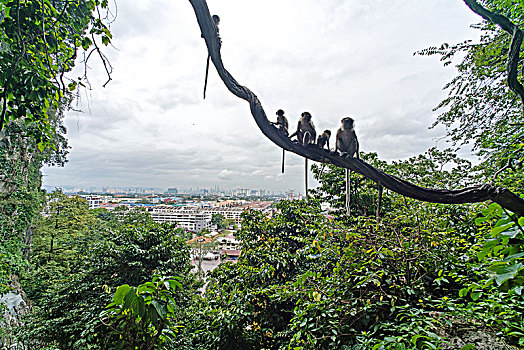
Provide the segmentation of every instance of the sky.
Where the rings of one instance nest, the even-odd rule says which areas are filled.
[[[301,112],[310,111],[318,132],[328,128],[335,133],[343,116],[354,117],[361,152],[378,152],[379,158],[389,161],[409,158],[424,152],[431,147],[447,148],[444,128],[429,129],[437,114],[433,109],[447,94],[441,89],[457,72],[453,65],[443,67],[438,57],[412,55],[416,51],[432,46],[478,38],[478,32],[469,26],[481,21],[461,0],[376,0],[371,2],[355,0],[208,0],[209,11],[220,16],[220,33],[223,43],[221,51],[224,65],[239,83],[251,89],[259,98],[269,118],[276,120],[275,110],[284,108],[293,132]],[[224,189],[245,188],[304,192],[304,159],[286,152],[286,171],[281,175],[281,150],[261,133],[250,114],[248,103],[232,95],[221,81],[214,67],[210,67],[206,100],[202,98],[207,52],[192,8],[188,0],[117,1],[117,19],[111,25],[114,45],[103,49],[113,68],[111,83],[102,88],[107,79],[101,63],[93,58],[89,63],[90,89],[82,91],[73,105],[77,111],[67,111],[65,119],[70,147],[69,162],[63,167],[44,167],[44,184],[48,186],[189,188],[219,186]]]

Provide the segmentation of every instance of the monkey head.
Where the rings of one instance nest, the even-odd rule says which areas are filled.
[[[329,138],[331,135],[331,131],[329,130],[324,130],[323,134],[327,134]]]
[[[285,115],[284,114],[284,111],[281,109],[279,109],[276,113],[276,115],[281,116]]]
[[[311,114],[308,112],[303,112],[301,115],[301,116],[304,120],[306,122],[310,122],[311,120]]]
[[[220,19],[218,15],[213,15],[212,18],[216,26],[217,25],[220,23]]]
[[[349,130],[353,128],[354,124],[354,120],[350,117],[346,117],[341,120],[343,127],[345,130]]]

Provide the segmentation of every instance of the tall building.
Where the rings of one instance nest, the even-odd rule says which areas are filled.
[[[176,194],[174,195],[178,194],[178,189],[176,188],[168,188],[167,193],[170,194]]]

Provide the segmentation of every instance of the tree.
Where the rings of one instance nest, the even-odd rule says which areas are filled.
[[[15,1],[3,0],[0,4],[0,49],[2,53],[0,60],[0,132],[9,121],[19,121],[29,127],[28,136],[33,139],[40,150],[50,143],[56,132],[55,125],[50,121],[49,112],[59,110],[70,101],[70,92],[78,86],[88,82],[85,76],[75,80],[66,78],[65,74],[71,70],[75,63],[79,49],[83,50],[85,64],[94,53],[100,57],[106,70],[110,75],[110,67],[97,42],[97,36],[105,46],[111,41],[111,34],[105,23],[109,18],[103,14],[108,7],[108,0],[68,1]]]
[[[154,274],[166,276],[180,276],[184,291],[176,294],[175,302],[182,307],[186,307],[195,288],[194,276],[190,274],[191,267],[189,257],[189,249],[183,240],[178,237],[170,225],[139,222],[134,224],[122,224],[118,229],[112,229],[105,240],[98,241],[80,253],[82,258],[75,272],[58,282],[44,294],[40,304],[28,320],[27,327],[22,330],[22,335],[30,346],[47,346],[56,345],[63,349],[110,348],[121,342],[118,336],[111,334],[101,321],[99,315],[111,301],[111,295],[118,286],[125,284],[138,286],[150,280]]]
[[[43,295],[53,284],[69,275],[71,272],[75,272],[80,261],[80,255],[92,244],[101,238],[96,232],[95,228],[97,220],[88,209],[87,201],[77,196],[67,197],[59,189],[47,195],[47,204],[44,215],[37,222],[34,229],[30,254],[31,267],[22,274],[21,282],[25,292],[32,301],[39,303]]]
[[[475,25],[481,32],[480,42],[474,43],[470,40],[453,45],[443,44],[439,47],[431,47],[417,53],[423,55],[440,55],[444,65],[450,65],[457,56],[463,60],[457,65],[458,73],[445,87],[448,91],[448,96],[435,108],[441,112],[433,126],[445,125],[449,137],[457,146],[470,142],[482,162],[478,168],[485,179],[518,190],[524,187],[522,177],[524,153],[522,142],[524,138],[523,100],[524,96],[522,85],[518,82],[524,75],[518,68],[522,63],[521,47],[522,33],[519,28],[523,22],[524,3],[520,1],[509,2],[498,0],[488,0],[482,1],[486,8],[481,7],[476,1],[467,0],[466,4],[475,12],[485,18],[482,23]]]
[[[176,291],[182,289],[179,277],[162,277],[156,276],[151,280],[135,288],[126,284],[118,287],[114,295],[112,303],[107,306],[108,310],[101,313],[101,317],[106,320],[108,326],[121,340],[118,347],[143,350],[164,349],[174,341],[177,330],[177,318]]]

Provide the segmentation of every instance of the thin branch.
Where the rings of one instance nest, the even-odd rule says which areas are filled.
[[[516,93],[520,98],[524,106],[524,87],[517,79],[520,50],[524,35],[522,31],[506,17],[500,14],[495,13],[488,10],[482,6],[475,0],[464,0],[467,6],[474,12],[486,20],[497,25],[512,36],[510,47],[510,52],[508,53],[507,66],[506,68],[508,75],[507,79],[510,89]]]
[[[107,87],[106,86],[112,79],[111,75],[112,71],[112,68],[107,58],[101,51],[97,44],[95,39],[94,34],[91,34],[94,46],[104,66],[108,79],[103,85],[103,87]]]

